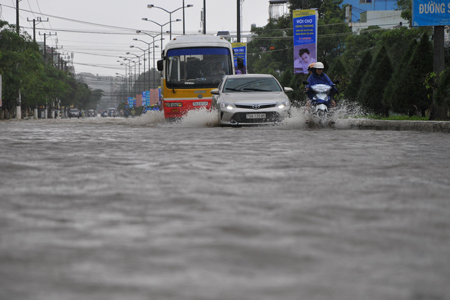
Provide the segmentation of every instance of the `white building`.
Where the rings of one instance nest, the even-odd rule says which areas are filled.
[[[394,28],[400,26],[405,26],[409,27],[409,21],[402,18],[401,15],[401,11],[387,10],[383,11],[380,10],[376,11],[365,11],[360,14],[360,22],[352,22],[348,24],[352,28],[352,32],[357,32],[370,26],[378,26],[383,29],[387,29]]]

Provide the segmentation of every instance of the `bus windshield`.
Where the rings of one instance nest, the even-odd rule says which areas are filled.
[[[175,49],[169,50],[166,56],[166,82],[167,88],[187,89],[204,88],[213,88],[217,87],[223,75],[227,75],[232,74],[233,70],[231,65],[232,61],[230,50],[226,48],[208,48],[195,48]]]

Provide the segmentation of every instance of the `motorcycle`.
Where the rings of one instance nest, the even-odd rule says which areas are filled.
[[[331,111],[330,109],[332,97],[337,90],[336,87],[336,83],[331,86],[323,84],[317,84],[309,87],[311,90],[310,95],[313,94],[312,99],[310,99],[310,104],[313,109],[313,113],[322,119],[327,119]],[[302,82],[305,86],[309,84],[307,81]]]

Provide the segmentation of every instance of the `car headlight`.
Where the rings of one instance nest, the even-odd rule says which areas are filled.
[[[286,107],[289,107],[289,101],[285,101],[281,102],[277,102],[276,106],[280,109],[282,109]]]
[[[229,110],[233,110],[231,109],[235,108],[235,105],[231,103],[227,103],[224,102],[220,103],[220,107],[223,109],[225,108]]]

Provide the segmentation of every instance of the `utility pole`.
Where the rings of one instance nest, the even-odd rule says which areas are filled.
[[[203,3],[203,34],[206,34],[206,0],[204,0]]]
[[[48,33],[41,34],[39,31],[39,35],[43,35],[44,37],[44,60],[46,63],[46,37],[48,36],[57,35],[57,33],[56,32],[52,34],[51,32],[47,34]]]
[[[16,0],[16,33],[19,34],[20,34],[19,18],[19,0]]]
[[[42,23],[40,22],[47,22],[49,21],[48,17],[47,20],[42,20],[41,17],[37,17],[37,19],[29,20],[27,17],[27,20],[28,22],[33,21],[33,41],[36,42],[36,24]],[[36,22],[37,20],[37,23]]]
[[[18,91],[18,96],[16,104],[16,114],[17,120],[20,120],[21,118],[21,96],[20,87]],[[19,0],[16,0],[16,32],[19,36],[20,33],[19,18]],[[17,67],[18,69],[18,66]]]
[[[439,77],[442,71],[443,72],[445,68],[445,59],[444,36],[444,26],[434,26],[433,43],[434,41],[433,56],[433,71],[437,76],[438,79],[443,79]],[[440,106],[436,103],[436,96],[437,92],[434,88],[433,93],[432,107],[430,113],[430,120],[445,119],[447,118],[447,112],[445,108]]]
[[[241,0],[237,0],[237,43],[240,43],[241,41]]]

